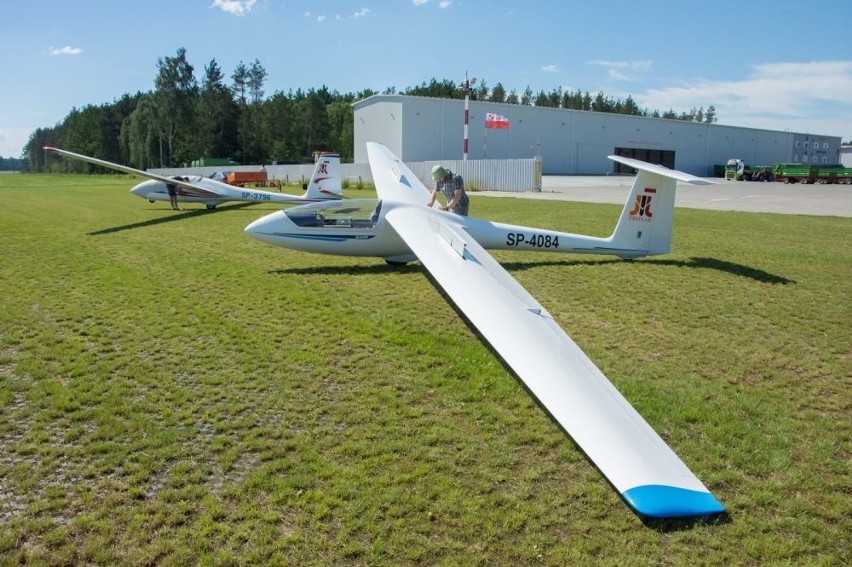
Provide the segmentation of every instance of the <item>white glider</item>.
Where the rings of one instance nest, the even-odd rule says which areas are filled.
[[[393,264],[418,258],[457,307],[517,375],[530,392],[571,437],[634,511],[644,517],[663,518],[707,516],[722,513],[725,509],[536,300],[486,252],[485,248],[537,250],[555,252],[610,254],[629,259],[669,252],[676,181],[701,184],[710,182],[690,175],[636,160],[613,156],[609,158],[639,170],[631,192],[612,237],[599,238],[489,222],[427,208],[428,190],[401,161],[382,145],[368,142],[368,155],[379,199],[305,205],[269,214],[245,227],[248,235],[266,242],[305,251],[343,255],[378,256]]]
[[[131,189],[132,194],[151,201],[170,201],[169,186],[173,188],[179,202],[202,203],[209,209],[215,208],[218,204],[229,201],[268,202],[293,204],[329,200],[338,200],[342,198],[342,190],[339,155],[335,153],[324,153],[320,155],[305,193],[301,196],[237,187],[215,179],[194,175],[183,175],[168,177],[45,145],[44,150],[122,172],[147,178],[148,180],[138,184]]]

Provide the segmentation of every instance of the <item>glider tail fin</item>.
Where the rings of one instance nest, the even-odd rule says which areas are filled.
[[[342,197],[342,186],[340,162],[339,154],[333,153],[321,153],[317,161],[315,168],[305,194],[305,198],[312,199],[338,199]]]
[[[619,156],[608,156],[613,160],[636,169],[637,173],[635,180],[614,232],[609,239],[612,247],[625,250],[623,258],[628,259],[669,253],[671,247],[676,185],[677,181],[699,184],[711,184],[712,182],[678,171],[636,160]]]

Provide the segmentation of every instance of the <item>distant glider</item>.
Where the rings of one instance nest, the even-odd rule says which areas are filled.
[[[339,155],[334,153],[324,153],[320,155],[305,193],[301,196],[237,187],[215,179],[194,175],[183,175],[168,177],[160,175],[53,147],[45,146],[44,150],[126,173],[140,176],[148,179],[132,188],[130,193],[153,202],[170,200],[168,186],[174,187],[179,202],[202,203],[209,209],[215,208],[218,204],[229,201],[270,202],[290,204],[342,199],[342,190]]]
[[[382,145],[368,142],[368,156],[379,198],[305,205],[267,215],[247,226],[245,232],[258,240],[298,250],[329,254],[383,257],[388,263],[404,263],[418,258],[457,307],[610,482],[638,515],[654,518],[698,517],[722,513],[725,509],[536,300],[486,252],[485,248],[607,254],[629,259],[669,252],[676,180],[704,185],[704,179],[636,160],[613,156],[609,158],[639,170],[632,189],[612,237],[599,238],[490,222],[426,208],[429,191],[400,160]]]

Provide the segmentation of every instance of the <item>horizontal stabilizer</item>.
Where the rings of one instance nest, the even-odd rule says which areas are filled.
[[[612,160],[628,166],[637,170],[655,174],[674,179],[683,182],[699,185],[709,185],[716,183],[710,180],[694,176],[690,174],[676,170],[669,169],[661,165],[653,164],[638,160],[615,155],[611,155],[607,157]]]

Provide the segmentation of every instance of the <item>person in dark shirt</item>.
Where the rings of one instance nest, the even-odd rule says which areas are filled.
[[[178,190],[177,186],[174,184],[167,184],[167,189],[170,200],[170,205],[173,210],[179,210],[177,194]],[[181,181],[186,181],[181,177],[177,176],[172,178]]]

